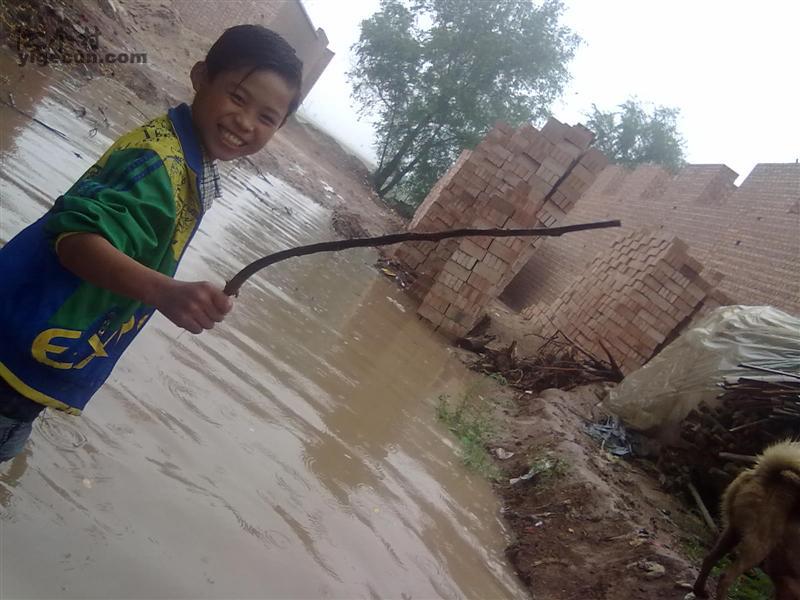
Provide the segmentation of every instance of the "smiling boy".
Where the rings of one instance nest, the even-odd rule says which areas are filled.
[[[205,60],[192,67],[191,79],[195,94],[191,108],[184,104],[124,135],[35,223],[29,226],[0,249],[0,362],[0,463],[19,453],[30,435],[32,422],[47,405],[77,415],[110,374],[116,362],[156,309],[176,325],[196,334],[214,327],[232,308],[231,299],[212,283],[179,281],[173,278],[181,257],[214,198],[220,196],[216,160],[231,160],[258,152],[299,106],[302,64],[289,44],[276,33],[256,25],[241,25],[226,30],[210,49]]]

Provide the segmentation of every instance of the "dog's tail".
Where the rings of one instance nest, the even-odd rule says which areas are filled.
[[[771,480],[779,478],[785,482],[795,485],[800,489],[800,441],[785,440],[768,447],[758,458],[754,470],[756,476]]]

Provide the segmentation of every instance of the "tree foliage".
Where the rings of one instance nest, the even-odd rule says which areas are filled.
[[[628,166],[646,163],[659,164],[676,171],[685,163],[684,150],[684,141],[676,128],[680,109],[656,106],[649,113],[640,101],[630,98],[613,111],[600,111],[595,104],[585,126],[596,134],[594,145],[614,162]]]
[[[361,23],[360,39],[354,46],[355,62],[349,74],[354,96],[364,112],[373,116],[376,122],[378,163],[373,182],[380,196],[391,194],[410,204],[418,204],[436,180],[442,175],[464,147],[474,146],[498,118],[513,124],[542,119],[569,79],[567,67],[579,38],[558,22],[563,8],[560,0],[546,0],[536,7],[531,0],[382,0],[378,11]]]

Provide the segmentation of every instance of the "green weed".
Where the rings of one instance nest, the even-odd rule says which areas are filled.
[[[729,596],[730,600],[767,600],[773,597],[774,591],[770,580],[761,569],[755,568],[745,574],[732,586]],[[696,538],[683,539],[683,549],[685,556],[699,567],[709,548]],[[708,583],[709,591],[712,591],[722,571],[730,566],[731,560],[726,557],[713,569]]]
[[[500,384],[500,385],[504,386],[508,385],[508,381],[505,376],[498,372],[495,372],[488,374],[489,378],[494,380]]]
[[[500,472],[485,447],[494,430],[493,420],[491,416],[491,408],[482,396],[466,393],[455,403],[446,395],[440,395],[436,410],[437,419],[446,425],[459,441],[461,449],[460,454],[462,460],[467,467],[493,480],[499,478]]]

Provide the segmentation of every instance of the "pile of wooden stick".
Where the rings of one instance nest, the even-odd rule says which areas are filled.
[[[605,360],[590,353],[575,343],[559,330],[556,334],[546,339],[533,356],[519,357],[516,351],[516,341],[504,348],[494,348],[490,345],[471,338],[460,340],[460,345],[478,353],[481,357],[470,366],[474,369],[489,375],[501,376],[507,384],[520,390],[537,393],[549,388],[570,389],[580,385],[596,382],[620,382],[623,376],[619,368],[610,356]]]
[[[756,455],[771,443],[800,434],[800,375],[770,369],[768,378],[753,378],[743,377],[734,382],[725,382],[721,384],[723,391],[715,408],[702,406],[687,417],[682,426],[681,437],[697,451],[719,453],[724,452],[748,455]],[[765,368],[749,366],[764,372]]]
[[[721,493],[728,484],[742,469],[751,465],[756,455],[773,443],[789,438],[798,438],[800,434],[800,375],[751,365],[739,365],[755,370],[754,377],[744,377],[721,383],[722,393],[716,400],[713,408],[704,404],[688,415],[681,425],[680,436],[684,447],[672,447],[663,449],[659,462],[660,469],[666,476],[668,487],[680,487],[694,481],[706,487],[709,492]]]

